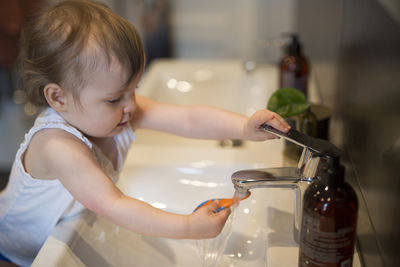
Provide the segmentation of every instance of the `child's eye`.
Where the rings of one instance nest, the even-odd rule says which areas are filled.
[[[115,104],[119,102],[121,99],[121,97],[120,97],[113,99],[106,101],[111,104]]]

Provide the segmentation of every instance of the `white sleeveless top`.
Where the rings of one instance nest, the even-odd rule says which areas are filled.
[[[22,266],[29,266],[56,224],[65,218],[76,215],[85,209],[83,205],[74,199],[58,179],[50,180],[33,179],[25,170],[22,161],[22,157],[35,133],[43,129],[56,128],[64,130],[74,135],[89,147],[97,161],[102,166],[109,177],[116,182],[130,146],[135,138],[133,130],[129,125],[124,128],[122,132],[114,137],[114,141],[117,147],[118,155],[118,162],[115,170],[112,163],[95,144],[91,143],[80,131],[70,125],[53,109],[47,108],[37,118],[34,125],[26,135],[24,141],[17,152],[7,187],[0,194],[0,253],[15,263]]]

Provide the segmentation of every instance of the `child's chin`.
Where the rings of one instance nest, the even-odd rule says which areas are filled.
[[[126,126],[126,124],[122,125],[119,125],[115,128],[111,134],[114,136],[117,134],[121,133],[122,131]]]

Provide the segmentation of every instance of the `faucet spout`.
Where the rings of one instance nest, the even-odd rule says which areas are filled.
[[[242,194],[246,194],[250,190],[256,188],[290,188],[294,190],[295,194],[294,217],[294,240],[298,243],[301,223],[302,200],[304,193],[309,184],[319,177],[318,174],[319,168],[324,164],[334,164],[338,162],[340,156],[340,152],[338,148],[327,141],[311,137],[292,129],[287,133],[281,132],[265,124],[260,127],[265,131],[272,133],[304,148],[297,167],[268,168],[264,169],[244,170],[238,171],[232,174],[232,182],[236,191]]]
[[[298,243],[301,223],[302,200],[305,189],[316,177],[302,177],[300,169],[293,167],[283,167],[281,168],[271,168],[248,170],[243,170],[233,173],[231,178],[235,189],[239,194],[247,194],[251,189],[260,188],[288,188],[293,189],[295,195],[293,228],[294,234],[294,241]]]
[[[302,178],[300,175],[299,169],[295,167],[284,167],[280,168],[273,168],[257,169],[243,170],[233,173],[231,178],[233,183],[236,190],[240,192],[244,192],[254,188],[296,188],[298,183],[302,181],[310,182],[313,178]]]

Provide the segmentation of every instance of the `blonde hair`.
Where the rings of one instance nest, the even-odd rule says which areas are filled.
[[[31,22],[24,28],[21,39],[20,63],[22,80],[30,102],[41,107],[48,105],[43,93],[44,87],[50,83],[56,83],[73,94],[74,98],[79,99],[79,89],[86,84],[88,71],[95,70],[106,58],[106,62],[109,66],[113,57],[127,70],[130,80],[144,69],[145,61],[144,50],[139,36],[134,27],[124,19],[102,4],[86,0],[69,0],[52,7],[45,9],[33,18]],[[89,42],[94,41],[97,49],[96,54],[87,51]]]

